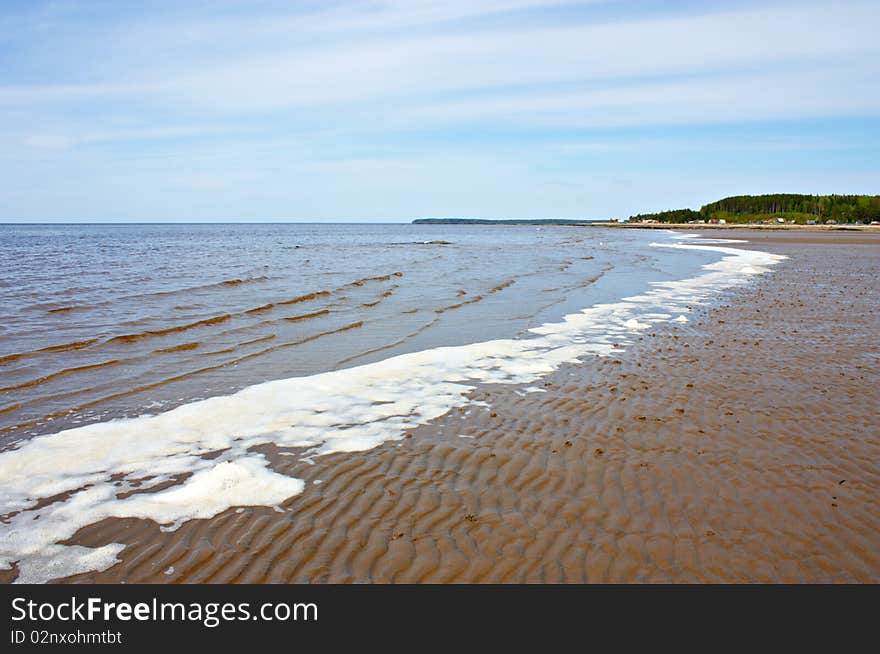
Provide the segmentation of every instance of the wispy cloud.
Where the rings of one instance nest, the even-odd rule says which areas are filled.
[[[233,20],[213,26],[212,33],[234,33],[245,45],[233,52],[217,52],[190,62],[153,56],[151,64],[118,72],[121,78],[94,83],[0,87],[0,102],[59,102],[99,96],[159,94],[164,101],[213,106],[218,111],[251,111],[431,94],[465,92],[597,80],[625,80],[708,72],[737,74],[743,69],[836,59],[840,71],[880,55],[880,43],[873,36],[878,11],[874,3],[857,2],[844,5],[785,6],[691,16],[660,17],[647,20],[630,17],[594,24],[468,29],[428,36],[399,35],[390,41],[381,34],[399,21],[468,15],[466,3],[418,2],[414,3],[381,3],[375,13],[375,35],[343,43],[305,40],[305,45],[297,44],[297,22],[289,19],[283,31],[290,41],[283,48],[263,34],[281,29],[276,25],[250,25]],[[541,3],[508,1],[476,5],[486,14],[493,7],[533,7]],[[340,31],[347,25],[321,19],[327,30]],[[191,40],[200,41],[197,24],[187,31]],[[374,15],[362,9],[344,15]],[[253,45],[265,42],[274,44],[269,48]],[[627,102],[630,90],[620,90]]]
[[[825,66],[814,69],[765,73],[761,72],[714,74],[693,79],[675,79],[630,83],[618,83],[608,88],[586,91],[546,92],[500,94],[494,97],[434,103],[423,111],[432,119],[483,123],[488,121],[550,126],[598,127],[693,124],[838,116],[871,116],[880,112],[880,87],[871,83],[876,74],[873,65],[852,65],[844,72]]]
[[[70,129],[45,129],[40,131],[25,133],[21,140],[22,144],[29,147],[52,149],[65,149],[81,145],[122,142],[159,141],[185,139],[208,136],[212,137],[227,136],[236,132],[234,128],[226,126],[200,124],[193,126],[176,126],[115,128],[83,131]]]

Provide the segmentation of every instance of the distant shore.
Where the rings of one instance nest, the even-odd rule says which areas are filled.
[[[588,226],[634,229],[664,229],[705,231],[712,230],[751,230],[782,231],[817,232],[863,232],[880,234],[880,225],[869,225],[847,224],[825,225],[773,224],[769,225],[761,224],[702,224],[680,223],[633,223],[595,222]]]
[[[713,224],[654,222],[620,222],[593,220],[553,219],[516,220],[466,219],[415,219],[411,224],[436,225],[494,225],[600,227],[632,229],[689,230],[701,231],[714,230],[752,230],[775,231],[826,232],[863,232],[880,234],[880,225],[858,224],[853,223],[804,225],[787,223],[777,224],[749,224],[737,223]]]

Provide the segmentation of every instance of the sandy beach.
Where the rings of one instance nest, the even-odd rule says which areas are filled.
[[[724,224],[658,223],[625,222],[625,223],[595,223],[591,226],[602,227],[609,227],[619,229],[658,229],[662,230],[673,229],[680,231],[699,233],[707,233],[717,231],[728,232],[732,230],[739,233],[749,232],[753,237],[771,232],[811,234],[816,233],[829,234],[835,237],[846,236],[852,238],[858,235],[862,235],[869,239],[866,243],[872,243],[874,238],[880,234],[880,225],[860,224],[816,224],[812,225],[792,224],[758,224],[754,225]]]
[[[326,455],[308,462],[262,445],[275,470],[305,480],[305,491],[276,508],[234,508],[208,520],[194,520],[169,533],[151,521],[112,518],[82,529],[68,542],[92,547],[124,542],[120,563],[100,573],[81,574],[63,581],[112,583],[401,582],[481,583],[504,582],[880,582],[880,403],[876,393],[880,380],[876,335],[880,329],[880,236],[842,233],[762,232],[725,231],[725,238],[748,238],[746,246],[790,257],[750,286],[728,293],[713,308],[696,310],[689,323],[648,330],[623,352],[564,366],[535,387],[482,385],[472,395],[486,404],[456,409],[404,438],[363,453]],[[0,582],[13,581],[17,571],[0,571]]]

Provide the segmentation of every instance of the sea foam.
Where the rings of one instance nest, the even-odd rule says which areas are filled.
[[[655,243],[651,246],[708,250],[722,255],[719,261],[704,266],[704,273],[689,279],[653,283],[650,291],[612,303],[599,304],[530,330],[531,336],[420,351],[353,368],[258,384],[231,395],[186,404],[165,413],[88,425],[34,438],[0,454],[0,568],[17,566],[19,583],[44,582],[87,571],[100,571],[115,564],[124,545],[115,543],[96,548],[61,544],[83,527],[111,517],[152,519],[171,531],[187,520],[211,518],[234,506],[276,506],[304,491],[303,481],[274,471],[255,447],[268,443],[293,450],[305,460],[330,453],[364,451],[404,437],[407,431],[475,401],[467,396],[480,383],[529,384],[566,364],[590,355],[607,356],[651,324],[680,321],[695,305],[703,304],[722,290],[745,283],[785,257],[766,253],[701,243],[690,237],[686,242]],[[162,490],[148,490],[165,482]]]

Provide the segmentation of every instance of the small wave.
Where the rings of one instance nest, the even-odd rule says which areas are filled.
[[[390,288],[382,292],[376,300],[374,301],[362,303],[363,307],[371,308],[376,306],[382,302],[385,299],[394,294],[394,290],[398,288],[398,285],[395,285]]]
[[[423,325],[414,331],[391,343],[373,348],[357,354],[348,357],[338,362],[337,367],[341,366],[369,355],[390,349],[397,346],[401,345],[412,338],[424,332],[438,322],[439,318],[436,318]]]
[[[243,347],[249,345],[274,339],[276,338],[276,334],[270,334],[268,335],[239,343],[236,347]]]
[[[253,308],[244,311],[244,314],[250,314],[261,313],[272,309],[277,305],[274,303],[269,303]]]
[[[219,285],[224,286],[235,286],[243,284],[253,283],[257,282],[266,281],[269,279],[267,276],[258,276],[260,277],[247,278],[243,279],[237,278],[235,279],[225,280],[219,283]]]
[[[287,300],[275,302],[278,305],[287,305],[296,304],[313,300],[322,297],[330,296],[331,291],[325,290],[321,290]]]
[[[97,338],[63,344],[50,346],[31,351],[7,355],[0,357],[0,363],[5,363],[18,360],[23,358],[41,355],[39,354],[61,352],[86,348],[99,341]]]
[[[230,347],[219,350],[201,353],[200,356],[207,357],[213,356],[221,354],[232,353],[243,347],[254,344],[271,340],[276,338],[276,334],[270,334],[265,336],[242,342],[234,345]]]
[[[0,388],[0,392],[5,392],[34,387],[55,379],[68,375],[83,372],[100,369],[111,366],[118,365],[122,361],[115,359],[110,361],[69,368],[15,385]]]
[[[361,286],[373,281],[389,281],[395,277],[402,277],[403,273],[398,271],[387,275],[363,278],[332,291],[328,290],[317,291],[286,300],[269,303],[239,312],[222,314],[181,325],[113,336],[103,341],[100,345],[119,343],[132,343],[148,338],[184,332],[196,328],[214,325],[228,321],[232,318],[267,312],[279,306],[286,306],[310,301],[333,294],[346,287]],[[36,355],[85,348],[100,342],[99,338],[86,340],[0,357],[0,364]],[[269,280],[266,276],[250,278],[225,280],[217,283],[173,291],[160,292],[146,295],[168,295],[188,291],[220,286],[236,286],[242,284]],[[328,310],[306,314],[309,318],[321,315]],[[387,297],[394,289],[384,291],[381,297]],[[54,307],[60,310],[73,310],[75,307]],[[286,321],[304,319],[300,317],[285,318]],[[177,305],[176,309],[186,309],[187,305]],[[108,301],[82,309],[111,303]],[[143,296],[126,296],[130,299]]]
[[[416,241],[394,242],[388,243],[389,246],[421,245],[453,245],[454,243],[448,241],[442,240],[433,240],[429,241]]]
[[[195,349],[203,344],[198,341],[195,342],[187,343],[160,349],[155,350],[155,353],[170,353],[183,351],[187,351]]]
[[[95,399],[69,408],[60,410],[20,423],[0,428],[0,434],[7,433],[34,426],[47,420],[69,415],[114,400],[134,395],[201,374],[234,365],[282,349],[302,345],[332,335],[363,327],[364,321],[357,321],[333,330],[317,333],[296,341],[282,343],[262,350],[222,362],[131,388]],[[62,393],[42,398],[41,401],[52,401],[96,390],[96,388],[87,388]],[[0,414],[16,410],[27,404],[33,404],[36,400],[23,403],[19,403],[0,409]],[[244,345],[273,339],[276,335],[268,335],[239,345],[227,351],[234,351]],[[224,353],[228,350],[221,350],[213,354]]]
[[[458,303],[435,309],[435,313],[440,314],[457,309],[470,304],[476,303],[483,300],[486,297],[482,295],[478,295],[471,298],[471,299]]]
[[[358,321],[336,329],[318,333],[306,337],[296,341],[282,343],[263,350],[242,356],[222,365],[232,365],[276,351],[287,348],[302,345],[319,339],[328,336],[360,328],[365,324],[364,321]]]
[[[89,310],[103,306],[107,306],[118,302],[132,300],[141,300],[152,297],[162,297],[183,294],[216,288],[233,287],[241,285],[261,282],[270,280],[269,276],[260,276],[256,277],[238,278],[223,280],[218,282],[164,291],[160,291],[132,294],[92,304],[80,304],[57,306],[53,304],[34,304],[25,308],[29,310],[44,310],[50,314],[57,314]],[[71,288],[60,293],[65,294],[95,290],[84,288]]]
[[[482,301],[488,296],[503,290],[514,284],[516,280],[511,279],[489,289],[485,294],[477,295],[458,303],[435,309],[435,313],[440,314],[463,307],[464,306]]]
[[[272,302],[235,313],[222,314],[190,323],[157,330],[146,330],[142,332],[112,337],[103,343],[107,344],[117,342],[134,342],[146,338],[184,332],[195,328],[213,325],[229,321],[234,318],[269,312],[279,306],[285,306],[303,302],[330,294],[330,291],[320,291],[281,302]],[[315,312],[319,316],[322,312]],[[289,321],[290,318],[283,318]]]
[[[74,305],[70,306],[65,306],[49,309],[48,308],[48,313],[52,314],[65,313],[77,311],[86,310],[92,308],[91,306],[87,305]]]
[[[118,299],[124,300],[141,299],[152,297],[163,297],[173,295],[186,294],[211,289],[235,287],[240,285],[256,283],[270,280],[268,276],[257,276],[259,277],[235,278],[205,284],[164,291],[149,292],[124,296]]]
[[[354,286],[358,287],[370,282],[390,281],[392,277],[402,277],[404,273],[397,271],[399,272],[394,272],[387,275],[371,277],[366,277],[352,282],[347,286]]]
[[[6,413],[17,410],[22,407],[22,403],[17,403],[4,407],[0,407],[0,414]],[[1,428],[0,431],[4,431]]]
[[[184,325],[176,326],[158,330],[149,330],[133,334],[114,336],[103,343],[108,344],[116,342],[133,342],[155,336],[160,336],[174,333],[178,333],[199,327],[217,324],[228,321],[233,318],[236,314],[222,314],[213,317],[200,320]]]
[[[490,289],[488,293],[493,293],[498,292],[507,288],[515,283],[515,279],[511,279],[504,282]]]
[[[290,322],[297,322],[321,316],[326,315],[330,313],[328,309],[324,309],[319,311],[314,312],[295,316],[284,317],[283,320]]]

